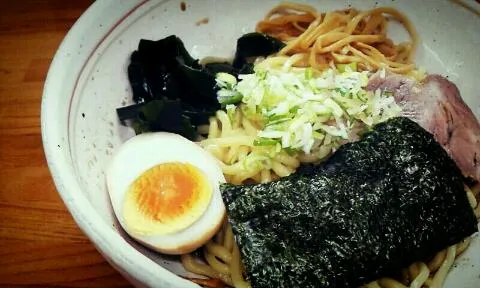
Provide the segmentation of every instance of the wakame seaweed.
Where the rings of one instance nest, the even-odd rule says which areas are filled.
[[[216,111],[222,108],[217,99],[217,90],[215,76],[218,72],[225,72],[235,75],[253,73],[253,65],[246,60],[251,57],[266,56],[276,52],[283,47],[283,43],[271,37],[257,33],[250,33],[241,37],[237,42],[237,48],[234,61],[236,66],[226,62],[220,63],[210,63],[203,66],[189,54],[181,40],[174,35],[155,41],[142,39],[139,43],[138,49],[131,54],[128,70],[128,77],[133,94],[134,105],[118,108],[117,113],[121,122],[133,127],[137,134],[150,131],[165,131],[179,134],[193,140],[197,135],[195,128],[199,125],[208,123],[209,116],[214,115]]]
[[[128,75],[133,94],[133,99],[137,104],[116,109],[121,123],[129,123],[135,130],[137,134],[150,131],[164,131],[178,134],[193,140],[197,135],[195,127],[202,124],[208,123],[208,117],[214,114],[220,107],[217,98],[215,76],[204,69],[196,59],[192,58],[184,46],[183,42],[177,37],[173,35],[158,41],[140,40],[138,49],[131,54]]]
[[[320,165],[306,167],[294,174],[271,183],[244,186],[222,185],[222,196],[226,204],[231,225],[240,249],[243,262],[253,287],[356,287],[380,277],[395,275],[403,268],[416,261],[427,260],[439,251],[461,240],[477,231],[477,221],[469,204],[464,190],[461,172],[431,135],[417,124],[406,118],[395,118],[377,125],[359,141],[343,145],[327,160]]]
[[[239,38],[237,42],[237,48],[235,58],[233,62],[233,67],[240,69],[247,63],[248,63],[248,59],[252,57],[267,56],[275,53],[282,49],[286,45],[282,41],[262,33],[252,32],[253,33],[248,33]]]

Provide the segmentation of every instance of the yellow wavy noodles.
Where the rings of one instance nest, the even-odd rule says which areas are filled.
[[[415,67],[413,60],[415,50],[418,44],[418,36],[414,26],[404,14],[393,8],[387,7],[382,7],[364,11],[359,11],[355,9],[347,9],[323,13],[318,12],[315,8],[307,5],[291,3],[282,3],[272,9],[263,20],[258,23],[256,28],[257,32],[264,33],[286,42],[286,46],[276,54],[280,56],[301,55],[300,59],[295,59],[296,65],[305,66],[321,69],[327,68],[330,62],[339,63],[346,63],[357,62],[361,70],[375,71],[384,68],[393,72],[405,74],[411,72]],[[387,27],[389,19],[394,19],[402,24],[410,36],[410,41],[401,43],[397,45],[387,36]]]

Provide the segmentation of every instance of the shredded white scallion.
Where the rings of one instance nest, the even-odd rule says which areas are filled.
[[[310,68],[303,68],[287,69],[283,66],[279,67],[269,66],[259,61],[255,66],[253,74],[239,75],[239,82],[231,75],[217,75],[217,82],[221,89],[218,93],[219,98],[234,95],[241,95],[241,110],[248,117],[263,120],[263,129],[258,133],[258,137],[278,140],[272,149],[286,148],[302,151],[306,154],[314,154],[324,157],[348,139],[353,132],[363,130],[388,119],[399,115],[400,109],[392,96],[379,90],[374,92],[365,90],[368,83],[369,72],[362,72],[354,71],[356,65],[348,65],[343,68],[341,73],[338,69],[328,69],[322,72],[314,71]],[[228,110],[234,109],[230,105]]]

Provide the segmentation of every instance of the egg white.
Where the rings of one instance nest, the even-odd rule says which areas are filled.
[[[222,171],[215,158],[196,144],[176,134],[161,132],[139,134],[124,143],[116,152],[106,170],[106,177],[107,187],[114,212],[123,229],[132,237],[143,244],[157,251],[168,254],[182,254],[191,252],[201,246],[216,233],[222,224],[225,214],[225,207],[220,194],[219,184],[225,181]],[[145,236],[134,233],[125,223],[123,212],[123,202],[130,185],[144,172],[154,166],[168,162],[174,162],[189,163],[202,171],[210,182],[213,189],[210,203],[204,214],[190,226],[180,231],[170,234]]]

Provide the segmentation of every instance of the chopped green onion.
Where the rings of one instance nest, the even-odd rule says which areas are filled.
[[[254,146],[271,146],[275,145],[280,142],[279,141],[274,139],[268,138],[258,138],[254,140]]]
[[[298,106],[293,106],[293,107],[289,109],[289,112],[293,114],[297,113],[297,111],[301,108]]]
[[[317,131],[313,131],[312,133],[312,137],[315,139],[320,140],[324,139],[325,135],[322,133]]]
[[[355,127],[366,129],[372,125],[386,120],[397,115],[401,111],[392,96],[385,93],[367,91],[368,79],[368,71],[357,72],[357,63],[338,64],[336,69],[327,69],[321,72],[315,71],[311,68],[297,68],[285,70],[283,67],[271,66],[265,62],[261,62],[254,67],[255,74],[242,74],[238,76],[239,81],[235,82],[231,75],[218,75],[216,80],[224,84],[217,93],[219,101],[222,105],[229,105],[241,103],[238,107],[248,119],[262,123],[263,127],[258,133],[254,145],[275,153],[284,150],[294,153],[301,151],[321,157],[327,156],[336,145],[350,136]]]
[[[276,121],[287,117],[284,115],[271,115],[267,117],[267,121],[270,122]]]
[[[284,151],[291,156],[297,153],[298,151],[297,149],[289,147],[285,147],[287,148],[283,148]]]
[[[357,63],[355,62],[351,62],[353,63],[343,64],[337,64],[336,66],[337,70],[341,73],[348,72],[356,72],[357,70]]]
[[[233,86],[237,84],[237,79],[232,75],[224,72],[220,72],[216,74],[216,78],[217,80],[230,85]]]
[[[241,93],[236,92],[236,93],[230,96],[219,96],[218,99],[219,103],[223,105],[235,104],[240,103],[243,97]],[[219,91],[220,92],[223,90]]]
[[[311,68],[306,68],[305,71],[305,79],[308,80],[312,78],[313,76],[313,69]]]

